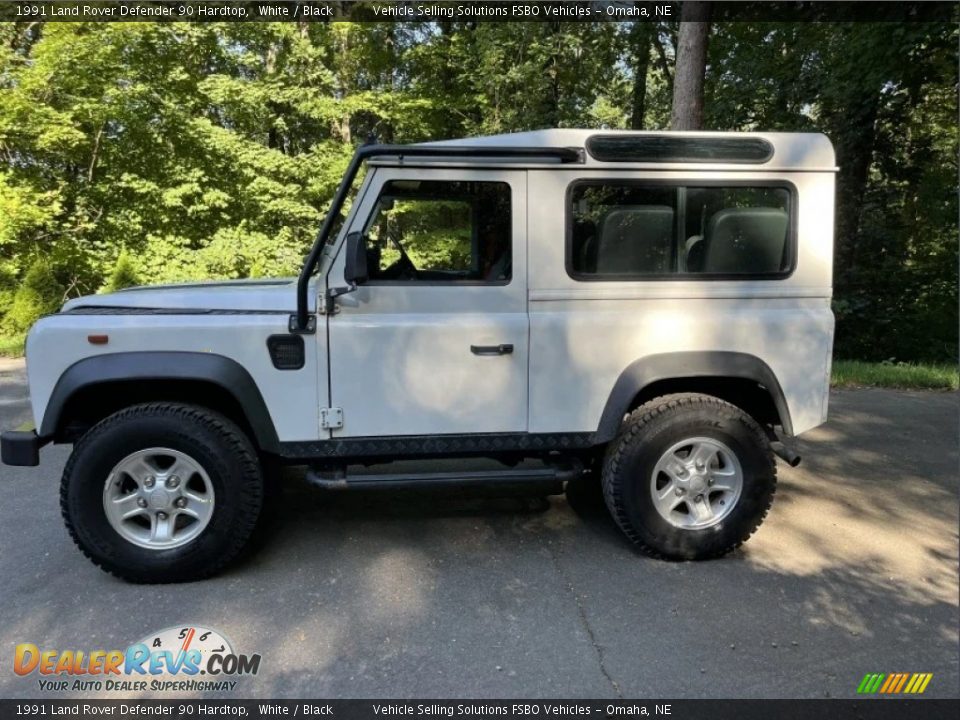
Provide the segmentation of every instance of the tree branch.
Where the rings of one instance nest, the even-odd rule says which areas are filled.
[[[669,86],[672,88],[673,82],[673,78],[670,69],[670,62],[666,55],[665,49],[661,40],[659,28],[653,34],[653,44],[657,52],[660,68],[666,79]]]

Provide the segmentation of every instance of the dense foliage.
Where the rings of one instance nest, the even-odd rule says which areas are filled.
[[[7,332],[20,330],[65,297],[140,282],[295,273],[353,146],[374,132],[381,141],[409,141],[556,126],[665,128],[669,121],[677,24],[445,23],[416,24],[156,24],[0,23],[0,309]],[[836,283],[838,355],[871,359],[955,359],[957,339],[957,35],[955,26],[926,24],[716,23],[710,36],[703,121],[711,129],[823,130],[835,141],[840,162]]]

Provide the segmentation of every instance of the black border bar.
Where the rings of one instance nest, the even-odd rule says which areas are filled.
[[[676,21],[680,19],[682,2],[675,0],[579,0],[564,2],[557,0],[355,0],[340,3],[329,0],[0,0],[0,21],[49,22],[331,22],[407,22],[420,23],[442,21],[496,22],[613,22]],[[715,22],[760,21],[789,22],[958,22],[957,3],[944,1],[812,0],[738,1],[716,0],[711,3],[711,20]]]
[[[666,718],[673,720],[806,720],[813,718],[820,720],[936,720],[957,717],[960,699],[900,699],[876,696],[872,698],[824,700],[581,700],[467,700],[463,699],[309,700],[194,699],[182,700],[0,700],[0,720],[59,717],[78,718],[253,718],[339,718],[343,720],[406,720],[414,718],[472,720],[495,718],[549,719]]]

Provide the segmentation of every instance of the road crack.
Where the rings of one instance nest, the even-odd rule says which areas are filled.
[[[548,550],[558,575],[575,602],[580,622],[589,639],[591,645],[597,657],[598,666],[601,673],[610,685],[619,700],[624,698],[619,685],[609,672],[606,666],[603,646],[599,643],[585,611],[581,596],[577,591],[572,581],[562,567],[559,557],[552,547],[548,544]]]

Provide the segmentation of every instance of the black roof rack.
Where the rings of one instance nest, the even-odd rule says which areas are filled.
[[[330,207],[299,275],[297,287],[297,314],[290,321],[290,331],[302,333],[315,331],[315,325],[311,327],[308,306],[309,280],[322,252],[335,221],[341,210],[355,178],[363,162],[370,158],[380,156],[407,157],[500,158],[553,158],[562,163],[583,162],[583,152],[580,148],[560,147],[519,147],[497,146],[419,145],[366,144],[357,148],[335,194]]]

